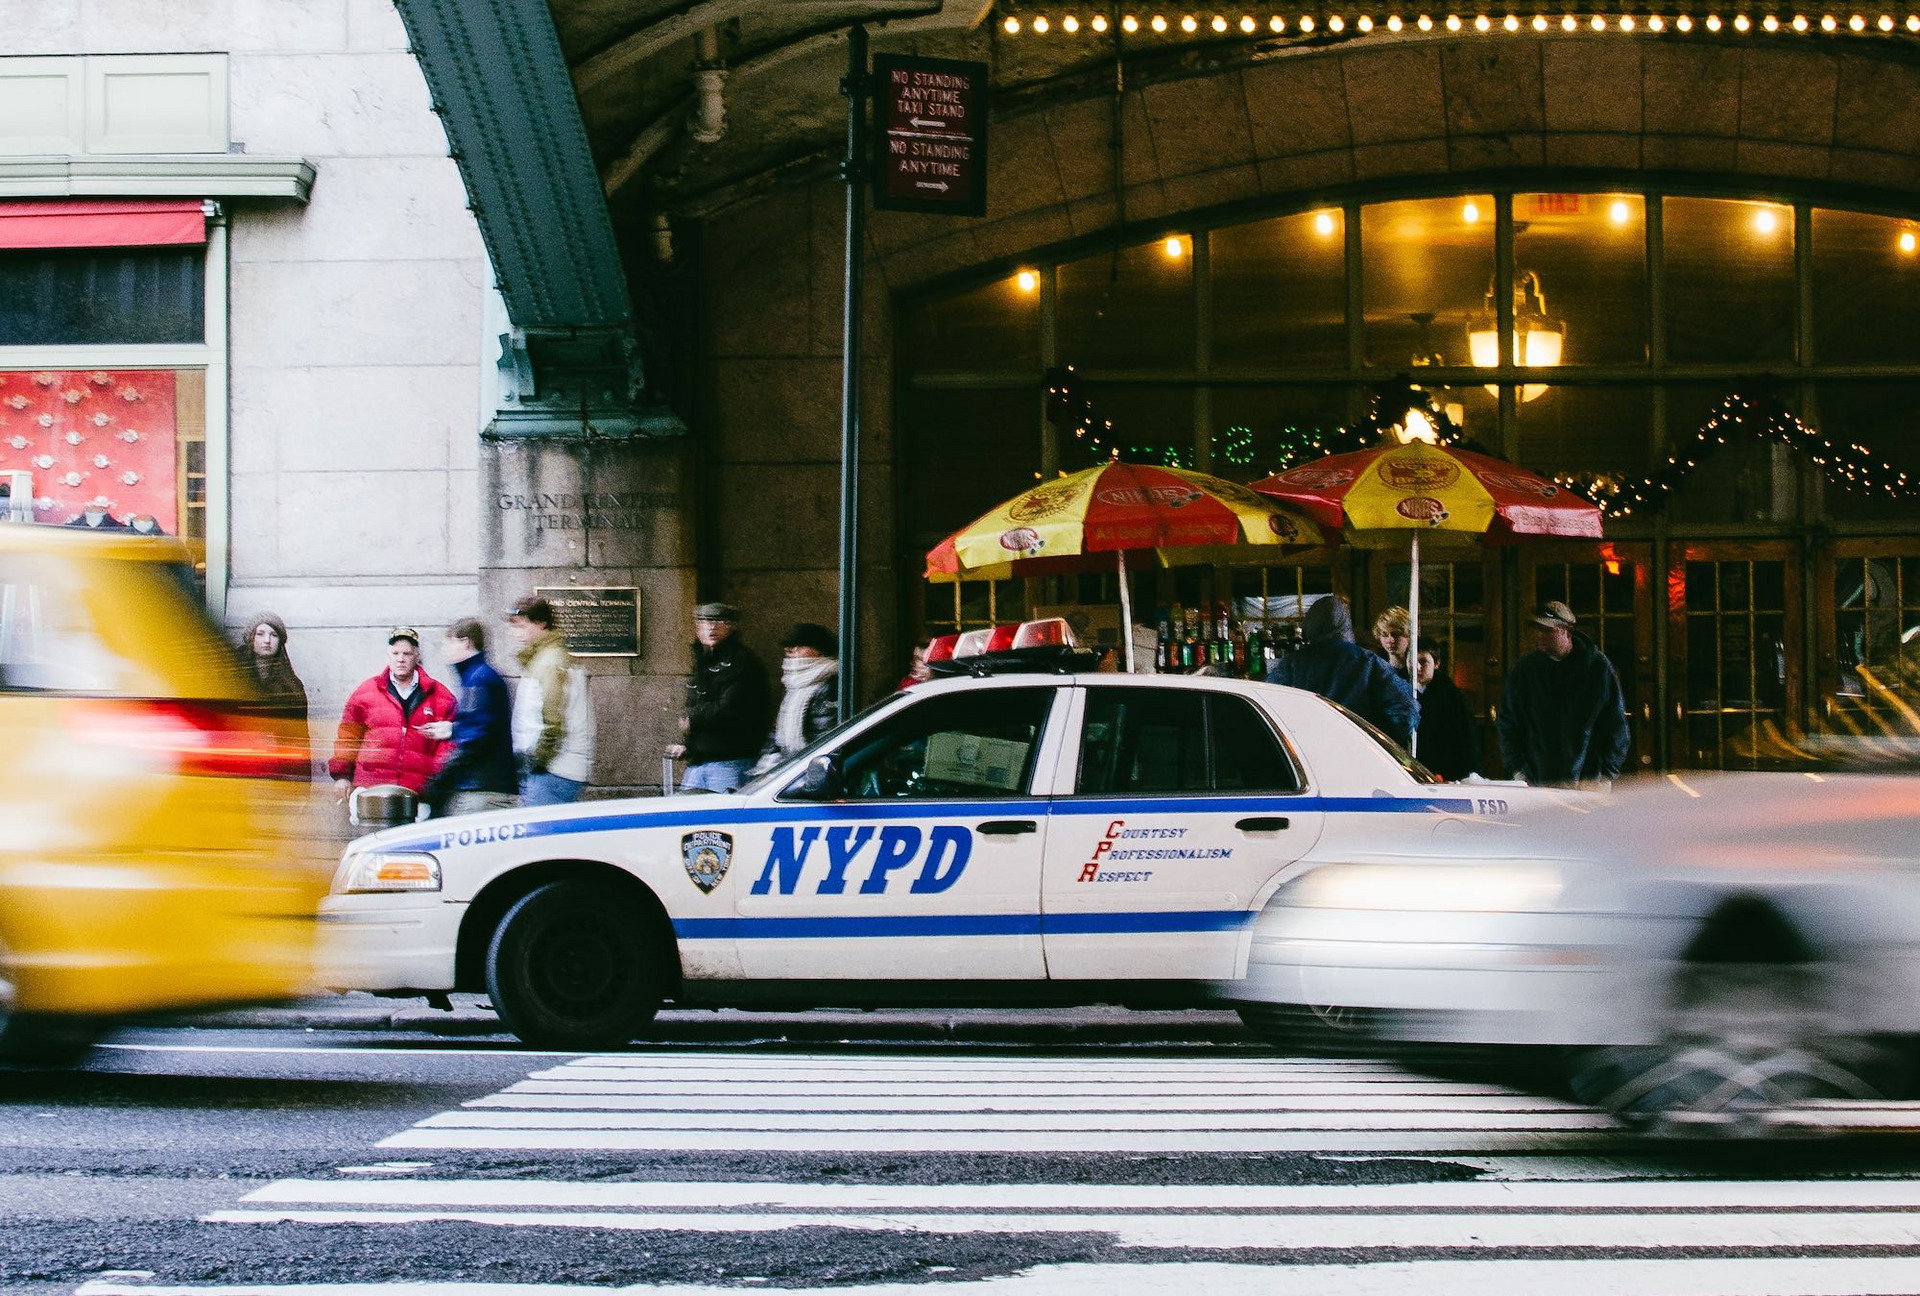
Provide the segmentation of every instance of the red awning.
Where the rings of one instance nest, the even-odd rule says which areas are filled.
[[[25,201],[0,203],[0,249],[39,249],[203,244],[206,240],[206,217],[200,200],[163,201]]]

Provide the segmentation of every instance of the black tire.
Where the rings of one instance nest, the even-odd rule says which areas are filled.
[[[62,1067],[79,1061],[88,1054],[100,1033],[95,1023],[80,1019],[67,1019],[19,1012],[17,1006],[17,983],[9,964],[5,945],[0,943],[0,1064],[25,1066]]]
[[[1904,1097],[1912,1088],[1903,1055],[1873,1038],[1846,1033],[1824,1007],[1831,993],[1817,965],[1706,964],[1687,967],[1678,980],[1661,1038],[1650,1044],[1574,1049],[1568,1059],[1568,1083],[1574,1098],[1604,1108],[1629,1127],[1653,1136],[1733,1139],[1762,1137],[1775,1132],[1766,1114],[1804,1102],[1883,1101]]]
[[[1261,1041],[1292,1053],[1327,1056],[1356,1056],[1380,1051],[1381,1045],[1366,1028],[1366,1010],[1316,1005],[1280,1004],[1237,1005],[1237,1011],[1247,1029]]]
[[[508,910],[494,932],[486,957],[486,982],[493,1006],[510,1032],[535,1047],[589,1051],[622,1048],[651,1021],[660,1006],[662,991],[658,952],[650,949],[639,906],[611,885],[571,879],[545,884],[525,895]]]

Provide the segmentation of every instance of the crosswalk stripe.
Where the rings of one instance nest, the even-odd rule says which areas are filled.
[[[1065,1133],[1082,1131],[1219,1132],[1224,1125],[1235,1131],[1292,1130],[1497,1130],[1518,1129],[1551,1130],[1614,1129],[1614,1123],[1605,1115],[1583,1110],[1449,1110],[1383,1111],[1363,1110],[1238,1112],[1226,1120],[1214,1113],[1091,1110],[1043,1113],[741,1112],[463,1111],[441,1113],[418,1122],[416,1128],[449,1129],[623,1131],[705,1130],[730,1134],[739,1131],[859,1131]]]
[[[406,1150],[804,1153],[1153,1154],[1202,1153],[1444,1153],[1599,1152],[1633,1144],[1610,1129],[1488,1130],[1472,1126],[1457,1132],[1414,1129],[1247,1132],[1020,1133],[918,1132],[865,1133],[841,1130],[813,1132],[702,1130],[686,1131],[568,1131],[414,1128],[381,1141],[379,1148]]]
[[[829,1103],[805,1101],[819,1095],[743,1093],[730,1089],[724,1094],[577,1094],[506,1092],[464,1102],[467,1109],[491,1109],[715,1112],[790,1111],[825,1105],[842,1112],[969,1111],[1073,1112],[1086,1110],[1086,1098],[1076,1095],[1025,1095],[1017,1093],[934,1095],[832,1095]],[[1276,1097],[1284,1097],[1286,1109],[1296,1111],[1475,1111],[1558,1110],[1565,1106],[1555,1100],[1499,1090],[1453,1094],[1440,1094],[1394,1090],[1359,1095],[1348,1086],[1343,1091],[1326,1094],[1251,1095],[1101,1095],[1101,1110],[1119,1112],[1232,1112],[1273,1110]]]
[[[1072,1083],[1050,1082],[1046,1084],[994,1083],[954,1083],[929,1080],[831,1083],[815,1081],[784,1083],[714,1079],[667,1084],[571,1078],[563,1081],[531,1081],[514,1084],[510,1092],[654,1094],[658,1095],[729,1093],[816,1095],[820,1093],[962,1095],[1084,1094],[1097,1089],[1101,1094],[1202,1097],[1231,1094],[1285,1098],[1299,1092],[1354,1093],[1354,1083],[1308,1086],[1299,1085],[1116,1081],[1089,1077]],[[1391,1092],[1429,1092],[1441,1089],[1435,1084],[1411,1084],[1395,1081],[1365,1086]],[[1472,1091],[1489,1092],[1485,1087],[1474,1087]]]
[[[468,1207],[765,1209],[1167,1211],[1596,1211],[1778,1211],[1920,1210],[1920,1180],[1845,1180],[1745,1181],[1730,1180],[1482,1181],[1393,1184],[1111,1184],[1039,1183],[868,1184],[693,1180],[601,1181],[411,1178],[407,1179],[281,1180],[255,1190],[242,1199],[249,1204]]]

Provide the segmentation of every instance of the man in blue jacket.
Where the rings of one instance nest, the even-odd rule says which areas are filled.
[[[1347,708],[1405,747],[1418,723],[1418,708],[1411,685],[1380,657],[1354,643],[1351,611],[1344,597],[1326,594],[1311,604],[1301,624],[1305,645],[1285,655],[1268,675],[1266,681],[1312,691]]]
[[[517,806],[518,775],[511,743],[509,694],[505,682],[484,656],[485,628],[479,620],[468,617],[453,624],[445,633],[442,653],[460,674],[460,701],[453,720],[433,727],[445,731],[433,736],[452,739],[452,754],[425,787],[424,798],[437,815],[455,815]]]

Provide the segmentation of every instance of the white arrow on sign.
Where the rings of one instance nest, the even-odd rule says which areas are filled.
[[[909,124],[914,127],[946,127],[949,123],[944,119],[924,119],[912,117]]]
[[[948,191],[949,185],[945,182],[930,182],[920,181],[916,183],[916,187],[922,189],[936,190],[942,192]]]

